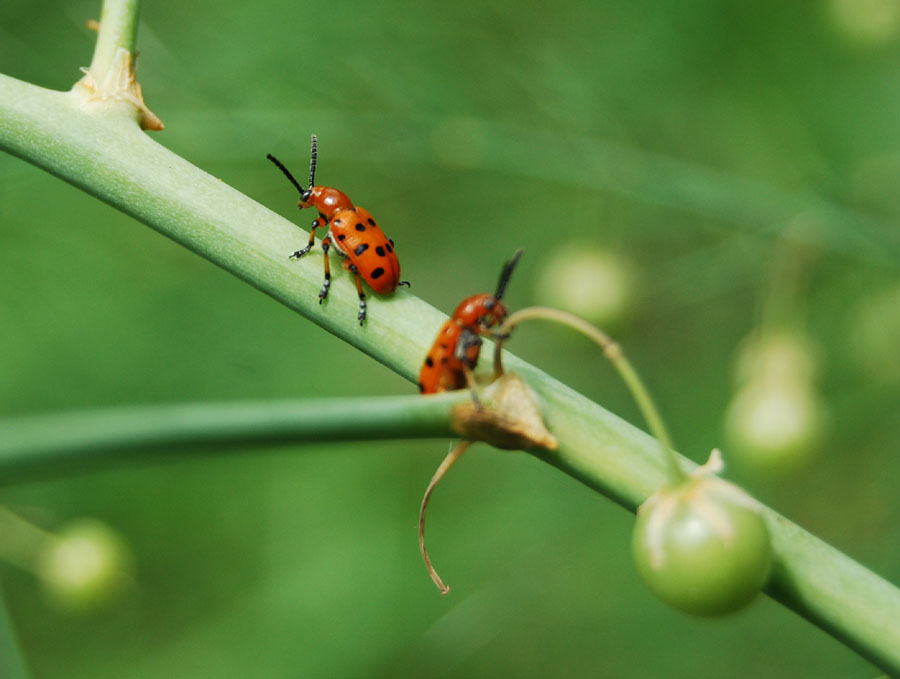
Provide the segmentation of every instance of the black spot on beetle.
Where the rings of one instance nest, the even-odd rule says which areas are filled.
[[[431,356],[427,356],[425,360],[425,365],[429,367],[433,367],[434,365],[434,361]]]
[[[380,278],[385,272],[384,268],[378,267],[371,271],[370,275],[373,280]]]
[[[370,226],[374,227],[376,226],[376,222],[370,216],[367,221]]]
[[[358,256],[363,254],[369,247],[370,246],[366,243],[361,243],[355,248],[354,253]]]
[[[390,253],[394,252],[393,251],[393,248],[389,241],[385,246],[386,250]]]
[[[355,230],[362,232],[366,230],[366,226],[360,222],[357,222],[355,226]]]
[[[334,224],[337,225],[341,223],[341,220],[337,218],[334,219]]]
[[[441,359],[441,364],[447,364],[448,362],[448,357],[446,356],[442,356]]]
[[[341,234],[337,236],[338,241],[344,241],[346,237],[346,235],[345,234]]]
[[[377,246],[375,249],[376,254],[382,257],[386,256],[386,252],[382,246]]]
[[[418,388],[420,393],[422,393],[426,390],[425,389],[424,385],[420,382],[418,382]]]

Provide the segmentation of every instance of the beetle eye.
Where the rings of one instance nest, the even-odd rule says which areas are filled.
[[[301,197],[303,201],[304,202],[308,202],[311,196],[311,189],[307,189],[307,190],[302,192]]]

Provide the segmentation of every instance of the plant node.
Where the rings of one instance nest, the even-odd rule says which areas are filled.
[[[466,439],[482,441],[504,450],[517,450],[537,447],[555,451],[558,441],[546,428],[536,396],[515,373],[505,373],[483,391],[483,406],[467,401],[454,407],[451,424],[453,429]]]
[[[161,119],[148,109],[144,101],[140,84],[136,78],[134,66],[135,60],[126,48],[118,47],[109,68],[105,73],[96,73],[90,68],[81,68],[85,75],[73,86],[73,91],[82,93],[88,102],[97,101],[128,101],[138,109],[139,115],[138,121],[142,129],[159,131],[165,128]]]

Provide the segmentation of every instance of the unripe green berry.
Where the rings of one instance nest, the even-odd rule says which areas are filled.
[[[632,548],[638,572],[651,591],[675,608],[693,614],[710,616],[727,614],[739,610],[753,600],[766,582],[771,567],[772,550],[768,531],[751,498],[734,486],[715,477],[694,476],[659,491],[640,508],[633,536]]]

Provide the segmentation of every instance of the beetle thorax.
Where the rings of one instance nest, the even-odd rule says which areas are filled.
[[[503,321],[506,316],[506,309],[502,302],[498,300],[492,295],[483,293],[466,298],[455,310],[453,316],[463,327],[471,327],[479,325],[486,327],[491,327]]]
[[[353,208],[353,203],[346,194],[339,190],[334,188],[321,186],[313,186],[309,192],[309,198],[305,201],[300,201],[300,207],[315,207],[329,222],[337,211]]]

